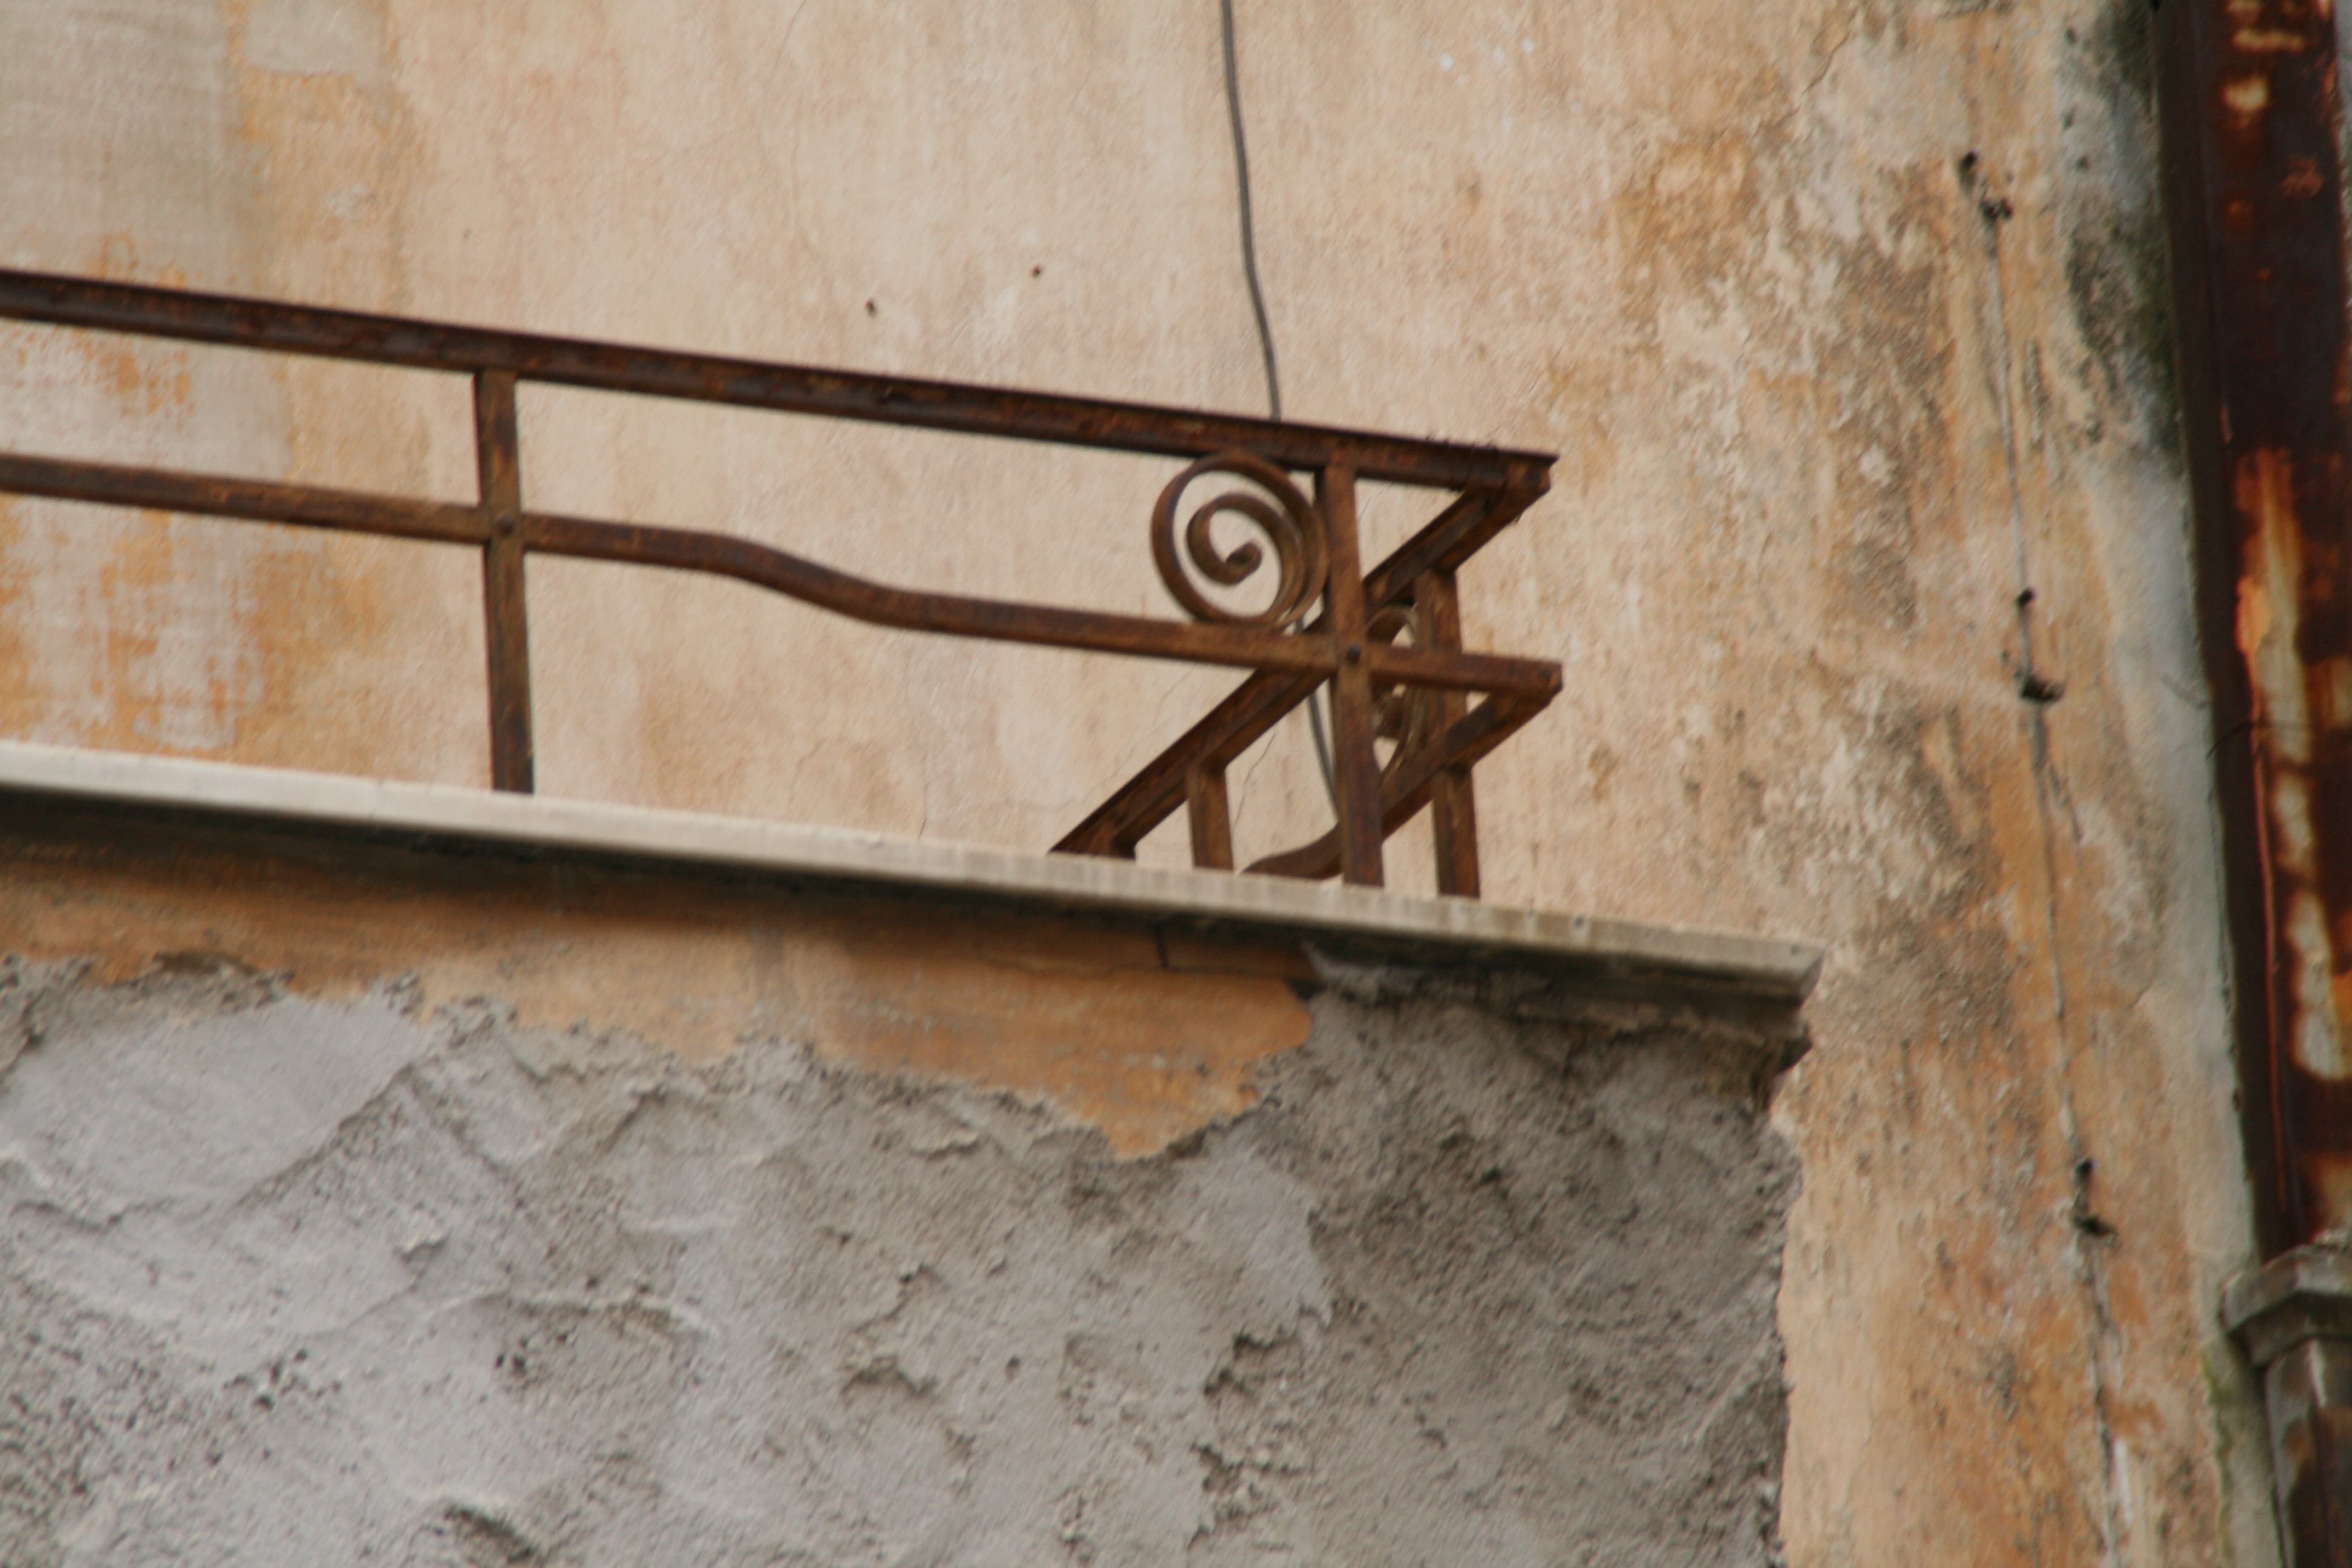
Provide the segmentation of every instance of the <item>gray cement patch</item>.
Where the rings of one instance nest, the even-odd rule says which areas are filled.
[[[1679,1025],[1516,1020],[1443,997],[1322,994],[1310,1042],[1267,1070],[1259,1107],[1161,1157],[1118,1163],[1097,1137],[1000,1097],[826,1069],[798,1042],[766,1042],[700,1068],[630,1041],[517,1031],[494,1005],[412,1017],[397,990],[341,1006],[282,995],[247,976],[183,973],[102,989],[59,972],[11,972],[0,990],[24,1046],[0,1081],[0,1562],[804,1564],[1762,1563],[1769,1553],[1783,1426],[1773,1300],[1794,1163],[1717,1049]]]

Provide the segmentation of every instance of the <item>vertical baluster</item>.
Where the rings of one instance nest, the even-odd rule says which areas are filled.
[[[1438,891],[1475,899],[1480,892],[1475,810],[1470,767],[1465,765],[1444,770],[1433,784],[1431,797]],[[1413,584],[1421,628],[1432,647],[1456,653],[1463,647],[1456,581],[1454,572],[1441,568],[1423,574]],[[1431,742],[1468,711],[1465,694],[1446,689],[1423,694],[1432,706]]]
[[[1354,467],[1344,459],[1331,463],[1317,476],[1317,500],[1328,541],[1329,566],[1326,597],[1328,618],[1341,655],[1331,686],[1338,821],[1342,879],[1349,884],[1374,887],[1383,884],[1380,768],[1374,743],[1376,723],[1370,681],[1364,661],[1368,620],[1357,528]]]
[[[1185,792],[1194,867],[1198,868],[1231,870],[1234,864],[1230,810],[1225,771],[1222,764],[1203,763],[1187,770]]]
[[[524,541],[521,537],[516,378],[507,372],[478,372],[473,382],[480,504],[490,535],[484,547],[484,587],[492,786],[500,791],[530,794],[535,785],[527,626]]]

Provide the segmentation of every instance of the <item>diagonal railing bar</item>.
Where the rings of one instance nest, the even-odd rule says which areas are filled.
[[[1384,833],[1393,833],[1429,805],[1449,773],[1470,767],[1517,731],[1545,705],[1541,700],[1506,693],[1487,699],[1452,723],[1426,745],[1396,758],[1381,781],[1381,809]],[[1254,862],[1247,869],[1259,873],[1314,879],[1329,878],[1340,871],[1340,836],[1336,826],[1307,845]]]
[[[1317,682],[1300,685],[1295,677],[1266,674],[1252,677],[1056,843],[1056,851],[1130,858],[1141,840],[1186,803],[1186,779],[1200,770],[1220,770],[1236,759],[1299,704]],[[1365,576],[1367,608],[1374,614],[1412,598],[1415,584],[1433,573],[1449,573],[1532,504],[1537,493],[1475,491],[1461,497]],[[1310,633],[1324,629],[1319,617],[1302,628]]]
[[[528,793],[534,780],[526,579],[530,554],[557,555],[733,578],[871,625],[982,639],[1251,668],[1250,679],[1055,847],[1121,856],[1181,805],[1190,810],[1196,865],[1230,868],[1234,858],[1224,768],[1320,685],[1332,687],[1342,821],[1313,846],[1259,861],[1255,869],[1381,883],[1382,839],[1427,805],[1437,806],[1440,890],[1475,895],[1477,872],[1469,768],[1552,699],[1561,684],[1557,664],[1462,650],[1454,570],[1543,492],[1549,457],[1165,408],[634,348],[39,274],[0,271],[0,318],[466,374],[472,376],[480,499],[474,505],[11,452],[0,453],[0,491],[476,547],[482,553],[492,785]],[[1154,563],[1190,623],[910,590],[869,581],[738,536],[533,512],[525,506],[516,391],[526,381],[1194,459],[1163,489],[1150,518]],[[1461,492],[1434,520],[1369,574],[1358,565],[1354,490],[1363,478]],[[1279,580],[1272,605],[1251,615],[1225,610],[1193,578],[1232,587],[1268,563]],[[1240,484],[1196,510],[1178,529],[1186,486],[1210,475]],[[1216,516],[1237,517],[1264,540],[1227,549],[1213,537]],[[1372,747],[1381,735],[1398,740],[1385,766]],[[1291,479],[1310,476],[1312,500]]]

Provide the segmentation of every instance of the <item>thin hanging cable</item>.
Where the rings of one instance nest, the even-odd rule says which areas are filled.
[[[1225,95],[1236,169],[1239,220],[1243,262],[1261,349],[1271,414],[1277,421],[1283,416],[1276,350],[1259,276],[1255,252],[1252,190],[1239,87],[1233,0],[1220,0]]]
[[[1236,168],[1239,222],[1243,263],[1261,350],[1271,417],[1282,419],[1282,405],[1276,349],[1257,266],[1251,184],[1239,85],[1233,0],[1220,0],[1225,96]],[[1319,771],[1336,815],[1338,809],[1335,773],[1322,710],[1320,690],[1310,690],[1306,704]]]

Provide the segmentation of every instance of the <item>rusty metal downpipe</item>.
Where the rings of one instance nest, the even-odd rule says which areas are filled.
[[[2225,1291],[2223,1318],[2264,1379],[2284,1540],[2293,1568],[2352,1568],[2352,289],[2347,291],[2336,32],[2326,0],[2156,0],[2166,207],[2169,225],[2184,436],[2192,489],[2200,628],[2211,690],[2245,1142],[2263,1266]]]

